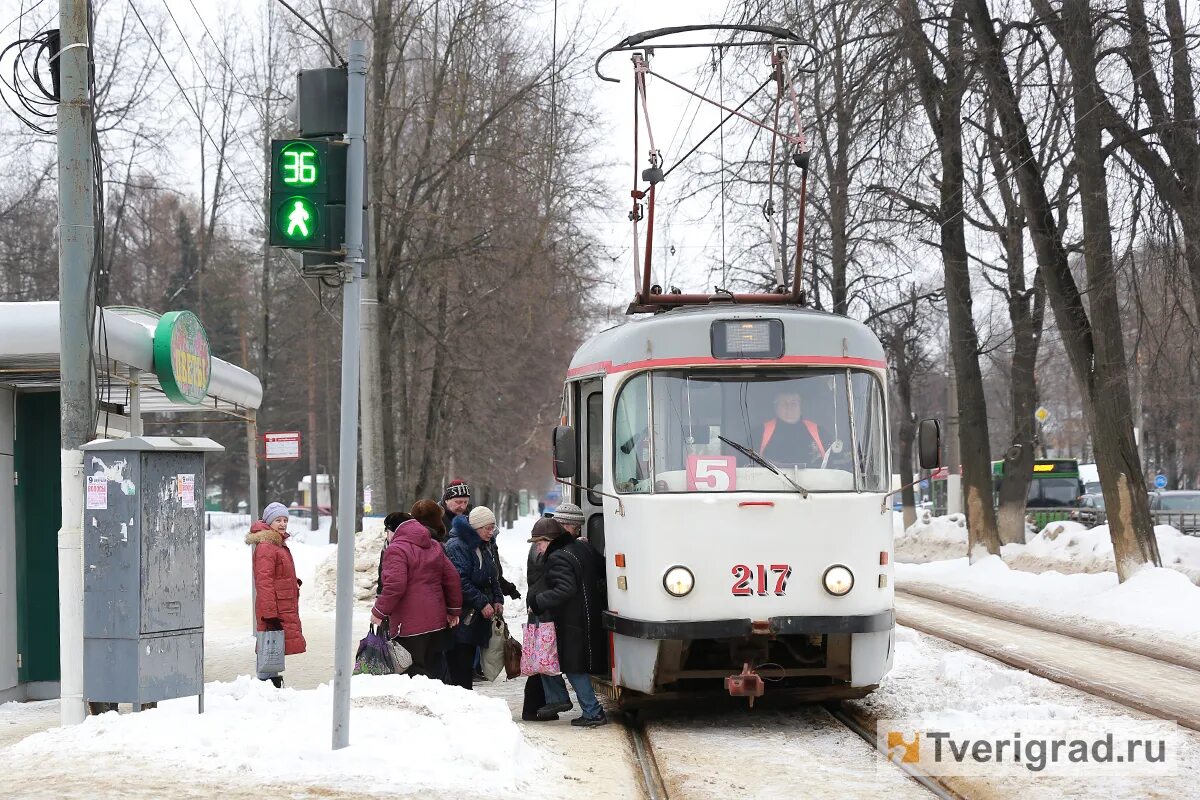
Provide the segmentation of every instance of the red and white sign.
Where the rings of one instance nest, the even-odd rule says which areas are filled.
[[[264,441],[265,460],[294,460],[301,458],[300,449],[301,436],[300,432],[268,432],[263,435]]]
[[[714,491],[723,492],[736,490],[736,461],[734,456],[711,456],[689,455],[687,461],[687,491]]]

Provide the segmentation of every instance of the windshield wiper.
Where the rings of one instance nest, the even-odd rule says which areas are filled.
[[[788,482],[800,493],[803,498],[808,499],[808,491],[753,449],[727,438],[722,435],[717,435],[719,439],[748,457],[757,463]]]

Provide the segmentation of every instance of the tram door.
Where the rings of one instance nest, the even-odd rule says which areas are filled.
[[[579,463],[582,467],[579,483],[589,488],[587,492],[578,492],[582,497],[577,498],[585,516],[584,534],[592,545],[600,554],[604,555],[604,524],[602,496],[590,490],[603,488],[603,419],[604,409],[602,381],[598,379],[579,381],[575,397],[576,421],[580,451]]]

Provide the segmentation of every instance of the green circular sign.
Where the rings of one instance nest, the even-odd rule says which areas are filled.
[[[276,228],[283,237],[294,242],[305,242],[315,238],[318,231],[318,209],[312,201],[303,196],[293,196],[286,199],[279,207],[275,222]]]
[[[163,315],[157,323],[153,336],[153,367],[166,396],[174,402],[198,404],[206,398],[211,376],[211,358],[207,335],[199,319],[191,311],[174,311]]]

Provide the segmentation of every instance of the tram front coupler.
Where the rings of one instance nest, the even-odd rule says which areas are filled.
[[[765,685],[763,679],[754,669],[749,662],[745,662],[741,673],[725,677],[725,688],[731,697],[747,697],[749,701],[749,706],[753,707],[755,699],[762,696],[765,690]]]

